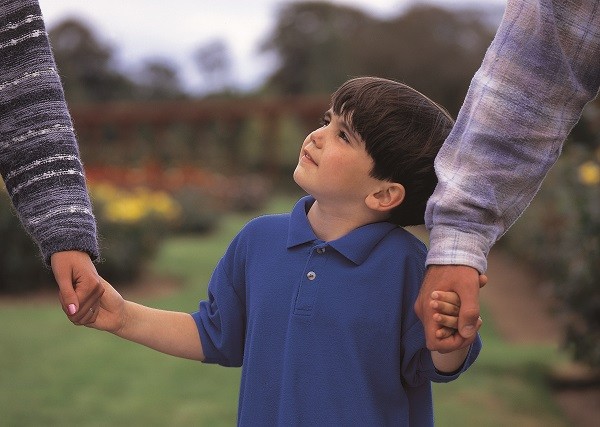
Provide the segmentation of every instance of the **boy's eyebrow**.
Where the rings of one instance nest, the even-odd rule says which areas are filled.
[[[343,115],[336,115],[338,119],[340,128],[353,138],[358,142],[362,141],[361,140],[360,136],[358,134],[351,125],[347,122],[345,118],[347,116]],[[333,114],[331,109],[325,113],[326,117],[326,118],[330,119]]]
[[[352,128],[346,120],[344,115],[339,115],[333,112],[333,108],[332,110],[331,108],[324,113],[324,118],[330,120],[330,122],[332,118],[335,114],[340,127],[344,128],[343,130],[353,133]]]

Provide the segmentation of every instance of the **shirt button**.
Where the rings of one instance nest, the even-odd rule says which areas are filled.
[[[323,254],[325,252],[325,248],[321,247],[318,247],[320,248],[316,248],[318,249],[316,250],[318,254]]]
[[[312,271],[311,271],[307,273],[307,278],[312,281],[313,280],[316,278],[316,273]]]

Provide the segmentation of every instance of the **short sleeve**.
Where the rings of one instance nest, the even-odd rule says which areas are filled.
[[[198,329],[207,363],[216,363],[224,366],[237,367],[242,365],[244,349],[245,323],[245,309],[233,286],[225,268],[226,261],[224,257],[217,266],[210,280],[208,290],[208,298],[199,303],[199,311],[192,313]]]

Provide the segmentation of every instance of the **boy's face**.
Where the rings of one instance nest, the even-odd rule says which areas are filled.
[[[324,199],[346,203],[353,200],[362,202],[372,189],[372,185],[380,182],[369,175],[374,164],[372,159],[366,151],[364,142],[360,137],[344,119],[330,110],[325,113],[322,126],[309,134],[303,143],[299,157],[299,161],[293,175],[296,183],[308,193],[317,199]]]

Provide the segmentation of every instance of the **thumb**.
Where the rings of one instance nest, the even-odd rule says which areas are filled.
[[[469,338],[475,335],[480,326],[479,321],[480,312],[479,301],[479,283],[477,282],[472,286],[464,287],[458,291],[461,303],[459,312],[458,327],[459,334],[464,338]]]
[[[70,269],[61,268],[59,264],[51,263],[54,276],[59,288],[60,298],[64,311],[69,315],[75,315],[79,309],[79,301],[73,285],[72,276]]]

